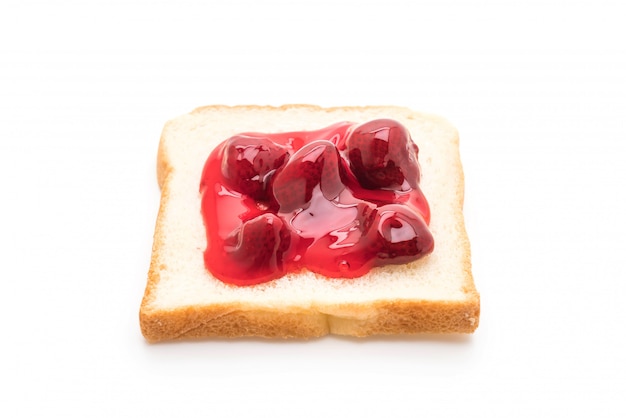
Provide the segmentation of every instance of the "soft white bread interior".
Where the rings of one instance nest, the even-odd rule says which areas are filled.
[[[444,119],[397,107],[365,107],[323,108],[306,105],[290,105],[279,107],[236,106],[215,106],[203,107],[168,122],[163,130],[158,153],[158,179],[162,194],[154,238],[153,252],[146,290],[140,309],[140,323],[143,334],[149,342],[183,338],[255,336],[308,338],[330,333],[357,336],[380,334],[443,333],[453,332],[470,333],[478,326],[480,303],[471,273],[470,248],[463,217],[464,180],[459,153],[457,131]],[[394,118],[407,127],[418,146],[422,177],[420,185],[432,208],[430,228],[436,243],[432,254],[409,264],[380,267],[357,279],[327,279],[306,271],[288,275],[268,283],[247,287],[231,286],[213,278],[205,269],[203,255],[206,244],[206,233],[200,210],[199,186],[202,169],[209,154],[220,142],[240,132],[263,132],[268,133],[319,129],[340,121],[363,122],[380,118]]]

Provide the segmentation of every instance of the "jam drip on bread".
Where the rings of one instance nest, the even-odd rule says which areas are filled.
[[[409,263],[433,251],[434,241],[428,227],[430,216],[429,206],[419,187],[420,173],[417,146],[404,126],[392,119],[378,119],[362,124],[341,122],[320,130],[271,134],[259,133],[243,133],[225,140],[209,156],[204,167],[200,187],[202,210],[207,236],[207,247],[204,254],[205,267],[218,279],[229,284],[243,286],[267,282],[304,268],[330,278],[353,278],[361,276],[376,266]]]

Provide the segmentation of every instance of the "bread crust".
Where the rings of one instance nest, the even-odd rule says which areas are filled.
[[[188,307],[167,311],[141,311],[141,330],[146,339],[151,343],[169,340],[192,339],[211,337],[230,337],[297,338],[305,339],[332,334],[359,337],[375,335],[416,334],[425,333],[471,333],[477,328],[480,311],[480,304],[476,293],[476,300],[469,302],[397,301],[379,302],[365,308],[370,311],[370,315],[363,319],[362,306],[342,307],[343,316],[336,316],[310,310],[268,311],[247,308],[236,304],[225,305]]]
[[[467,237],[463,216],[457,218],[454,227],[461,230],[461,238],[457,244],[460,252],[464,255],[462,260],[464,276],[462,290],[466,297],[460,300],[428,300],[424,299],[406,300],[401,299],[373,301],[369,303],[352,303],[313,305],[304,307],[292,306],[274,309],[247,303],[219,303],[207,305],[191,305],[165,309],[155,306],[155,293],[161,279],[161,272],[168,267],[162,254],[163,232],[166,226],[164,213],[171,198],[171,175],[175,169],[170,158],[171,152],[165,139],[174,119],[165,125],[157,153],[157,178],[161,191],[161,200],[156,223],[152,255],[146,288],[140,309],[140,325],[142,333],[148,342],[216,337],[312,338],[330,334],[364,337],[372,335],[434,333],[473,333],[478,326],[480,314],[480,297],[475,287],[471,270],[470,243]],[[302,104],[291,104],[278,107],[249,105],[237,106],[214,105],[197,108],[189,114],[196,115],[206,112],[228,112],[233,110],[255,112],[260,110],[279,112],[295,109],[311,112],[333,112],[339,110],[385,110],[392,114],[398,112],[413,115],[419,115],[409,109],[393,106],[361,106],[323,108],[318,106]],[[464,195],[464,180],[460,158],[455,158],[459,174],[455,184],[456,202],[462,209]],[[458,134],[455,139],[458,153]],[[209,276],[208,280],[218,280]]]

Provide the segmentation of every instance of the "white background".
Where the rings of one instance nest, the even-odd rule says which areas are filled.
[[[0,347],[0,416],[472,416],[626,416],[625,269],[626,46],[623,9],[618,1],[520,1],[422,2],[314,1],[146,2],[136,1],[3,2],[0,8]],[[166,120],[207,104],[283,104],[287,103],[330,105],[396,104],[445,116],[459,129],[466,180],[466,222],[472,245],[475,280],[482,297],[481,325],[473,336],[353,339],[332,337],[306,342],[240,340],[148,345],[139,331],[138,310],[144,289],[159,198],[155,174],[155,156],[160,132]]]

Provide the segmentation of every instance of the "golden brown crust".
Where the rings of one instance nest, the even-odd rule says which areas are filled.
[[[285,312],[264,310],[249,309],[234,304],[230,305],[187,307],[169,311],[159,311],[153,312],[142,310],[140,316],[142,333],[149,342],[192,338],[225,337],[229,338],[253,336],[269,338],[306,338],[319,337],[330,333],[340,335],[363,337],[374,335],[433,333],[471,333],[477,328],[480,314],[480,301],[476,292],[473,299],[464,302],[400,301],[379,302],[368,306],[359,305],[351,306],[344,306],[340,309],[342,316],[324,314],[315,310],[306,310]],[[369,316],[361,320],[364,310],[369,311]]]
[[[270,338],[305,338],[318,337],[328,333],[328,326],[325,316],[317,312],[279,312],[256,310],[248,310],[236,305],[218,305],[211,306],[187,307],[171,311],[141,312],[141,326],[144,337],[150,342],[191,338],[222,337],[230,338],[235,337],[254,336]]]
[[[157,179],[159,187],[162,188],[165,183],[166,176],[168,176],[172,169],[171,165],[167,156],[166,142],[165,142],[164,138],[166,135],[169,127],[172,122],[171,121],[166,124],[163,130],[159,144],[157,155]]]
[[[159,272],[160,268],[159,253],[158,248],[160,244],[161,240],[160,234],[162,230],[162,223],[164,218],[163,213],[165,209],[165,204],[168,200],[169,190],[169,185],[163,177],[162,184],[160,179],[159,182],[161,189],[161,195],[160,204],[155,229],[155,233],[153,239],[153,245],[150,265],[148,275],[148,279],[141,306],[142,316],[144,310],[148,307],[153,300],[155,289],[159,281]],[[160,173],[164,172],[168,165],[165,155],[159,151],[158,156],[158,167],[157,172]]]
[[[235,337],[254,336],[272,338],[308,338],[317,337],[331,333],[361,337],[379,334],[456,333],[471,333],[477,328],[480,314],[480,297],[475,288],[471,271],[470,246],[465,230],[464,219],[460,218],[457,227],[463,230],[463,240],[457,244],[466,255],[464,260],[465,286],[466,299],[459,301],[394,300],[363,304],[354,304],[314,306],[304,309],[274,310],[239,304],[223,304],[207,306],[190,306],[167,310],[152,309],[155,291],[160,279],[160,271],[167,267],[162,264],[159,251],[160,233],[170,190],[168,179],[172,169],[164,139],[171,122],[167,123],[161,139],[157,157],[157,176],[162,195],[154,238],[154,244],[147,284],[140,311],[141,330],[147,341],[156,342],[168,340],[215,337]],[[411,110],[392,106],[379,106],[328,108],[310,105],[258,106],[234,106],[214,105],[195,109],[192,114],[208,111],[233,109],[260,110],[284,110],[292,108],[331,112],[340,109],[361,110],[371,108],[382,108],[413,114]],[[459,159],[460,177],[456,186],[461,208],[463,203],[464,181]]]
[[[370,318],[362,319],[335,317],[330,317],[332,333],[336,334],[363,337],[372,335],[387,334],[446,333],[472,333],[478,325],[480,307],[479,298],[466,302],[401,301],[381,302],[373,305],[376,314]]]

